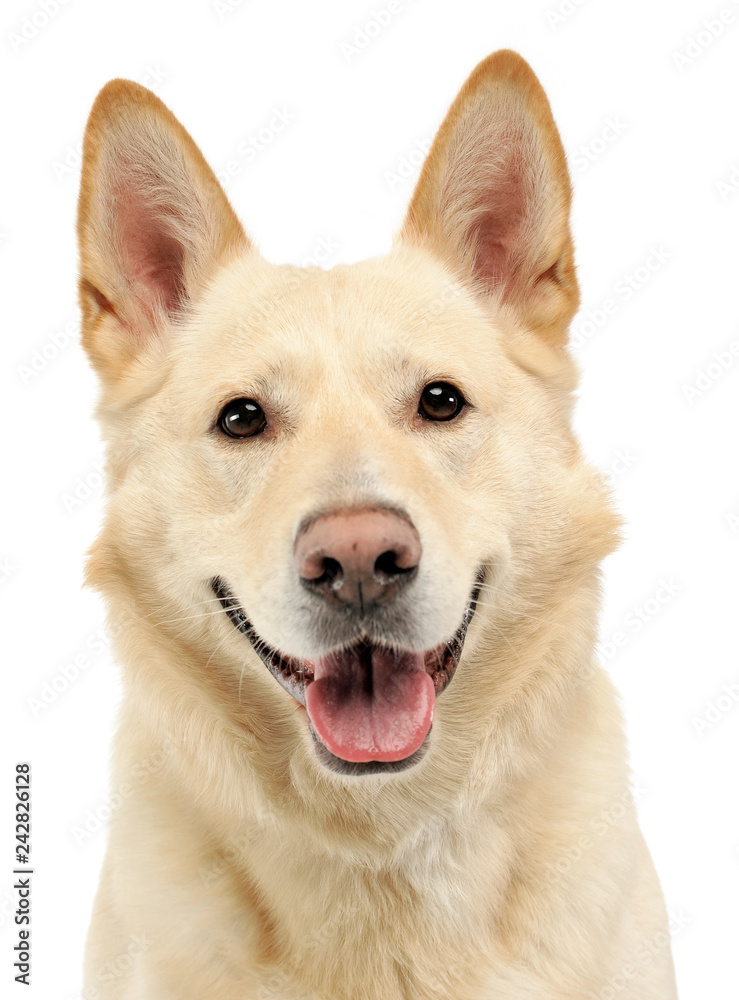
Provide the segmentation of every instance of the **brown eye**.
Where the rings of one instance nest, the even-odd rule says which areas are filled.
[[[448,382],[432,382],[424,388],[420,398],[418,412],[425,419],[437,421],[448,421],[456,417],[463,409],[466,401],[459,390]]]
[[[255,400],[246,398],[238,398],[227,403],[223,408],[218,418],[218,425],[225,434],[233,438],[244,438],[256,435],[266,428],[266,417],[261,407]]]

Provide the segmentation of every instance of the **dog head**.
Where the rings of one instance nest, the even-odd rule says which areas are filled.
[[[598,477],[583,463],[569,424],[575,370],[566,348],[566,331],[579,302],[569,225],[570,187],[562,146],[544,92],[528,65],[512,52],[498,52],[476,67],[438,131],[395,246],[389,256],[327,271],[272,265],[255,250],[193,140],[157,98],[132,82],[112,81],[98,96],[86,130],[79,224],[84,345],[103,383],[99,414],[109,445],[109,493],[105,527],[90,559],[89,576],[152,642],[166,635],[184,687],[195,684],[233,727],[256,731],[331,781],[374,774],[417,773],[472,755],[501,711],[559,643],[573,662],[587,653],[591,632],[567,628],[569,612],[591,608],[595,567],[613,545],[615,524]]]

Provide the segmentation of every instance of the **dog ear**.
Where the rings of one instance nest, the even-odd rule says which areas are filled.
[[[92,108],[85,133],[78,224],[80,259],[80,295],[83,318],[83,343],[95,367],[106,376],[118,375],[145,347],[151,347],[168,323],[194,301],[217,266],[235,253],[249,249],[249,243],[219,183],[193,140],[163,103],[147,89],[127,80],[113,80],[101,90]]]
[[[459,277],[481,292],[515,308],[522,321],[554,344],[562,343],[579,301],[569,223],[571,188],[563,147],[545,93],[529,65],[513,51],[504,50],[494,53],[477,66],[458,95],[437,134],[422,171],[400,236],[401,240],[427,246]]]

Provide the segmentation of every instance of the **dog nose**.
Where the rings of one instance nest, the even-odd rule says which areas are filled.
[[[299,534],[295,544],[295,565],[303,586],[324,598],[328,603],[350,606],[363,612],[369,605],[385,603],[393,598],[401,587],[408,583],[416,574],[421,554],[421,543],[416,529],[408,519],[393,511],[385,509],[362,509],[344,511],[321,516],[312,521]]]

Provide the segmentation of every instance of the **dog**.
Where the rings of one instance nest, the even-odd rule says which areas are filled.
[[[665,904],[631,798],[621,715],[610,680],[595,659],[602,559],[618,545],[620,524],[603,477],[584,461],[570,424],[576,373],[566,334],[579,302],[569,221],[571,188],[564,151],[545,92],[529,66],[516,52],[498,51],[476,66],[436,134],[393,249],[384,257],[328,269],[272,265],[255,250],[197,145],[159,99],[138,84],[114,79],[98,94],[86,128],[78,223],[83,344],[101,381],[98,416],[107,442],[107,500],[102,530],[89,554],[85,581],[103,594],[125,685],[111,768],[118,797],[87,943],[85,1000],[645,1000],[676,997]]]

